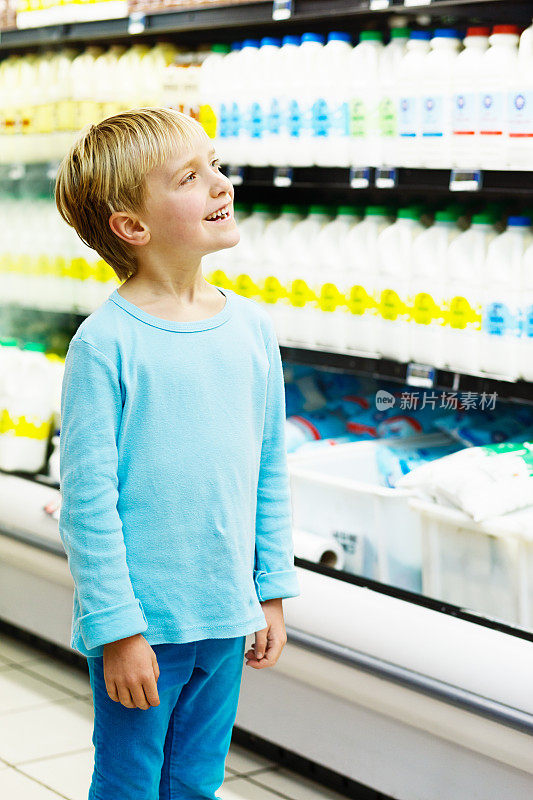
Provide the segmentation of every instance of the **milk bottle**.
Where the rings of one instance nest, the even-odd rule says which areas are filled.
[[[378,350],[382,355],[401,361],[409,360],[409,322],[407,302],[413,258],[413,246],[415,241],[425,229],[420,220],[421,209],[414,206],[399,209],[396,221],[391,225],[383,229],[379,235],[377,243],[379,262],[379,278],[378,282],[380,314],[377,319],[378,329]]]
[[[478,373],[480,368],[481,324],[486,259],[489,245],[497,234],[494,225],[494,216],[486,212],[473,215],[470,228],[462,232],[450,244],[448,252],[448,288],[446,300],[446,323],[444,329],[444,357],[445,365],[452,370],[465,373]]]
[[[390,41],[383,50],[380,61],[379,72],[380,97],[378,114],[379,120],[379,135],[381,140],[382,158],[382,165],[392,166],[396,165],[397,139],[397,116],[396,87],[399,65],[404,54],[409,37],[409,29],[404,27],[391,29]]]
[[[345,349],[346,331],[348,309],[346,305],[346,299],[341,288],[346,275],[346,265],[344,261],[343,243],[355,225],[362,221],[362,209],[344,205],[337,208],[337,216],[322,229],[317,238],[318,267],[313,290],[318,299],[318,312],[315,329],[315,344],[320,347],[326,347],[337,351]]]
[[[482,75],[482,58],[488,47],[488,39],[490,31],[489,27],[469,27],[464,42],[465,49],[456,58],[453,65],[453,99],[452,122],[452,166],[471,170],[480,166],[479,147],[479,109],[478,96],[480,80]]]
[[[495,25],[489,40],[490,47],[483,56],[481,62],[481,74],[479,99],[480,127],[480,159],[481,167],[487,169],[503,169],[507,163],[508,125],[506,110],[507,98],[512,86],[513,78],[516,72],[517,62],[518,27],[514,25]]]
[[[233,273],[235,277],[233,287],[236,292],[246,297],[255,297],[259,295],[259,289],[258,282],[261,271],[261,242],[263,233],[266,226],[276,213],[276,207],[265,203],[254,203],[252,207],[252,214],[239,225],[240,241],[232,250],[231,264]]]
[[[301,98],[302,110],[300,124],[299,137],[292,137],[291,164],[297,166],[313,166],[314,158],[318,140],[322,140],[327,122],[327,105],[326,98],[320,95],[320,76],[322,60],[322,54],[325,40],[322,35],[313,33],[304,33],[302,36],[295,78],[295,92],[297,97]]]
[[[298,96],[296,84],[300,54],[300,46],[301,40],[299,36],[289,35],[283,37],[278,64],[280,73],[274,83],[279,87],[280,107],[280,131],[277,143],[271,150],[271,165],[276,166],[287,166],[293,163],[291,158],[294,147],[294,142],[298,143],[301,131],[302,99]]]
[[[323,107],[323,125],[317,126],[314,138],[314,164],[322,166],[341,166],[346,167],[350,165],[350,139],[349,92],[350,88],[349,75],[350,55],[352,51],[350,34],[340,32],[332,32],[328,34],[327,42],[321,54],[321,66],[319,72],[319,93]]]
[[[230,44],[230,53],[225,56],[223,72],[225,73],[225,80],[221,88],[221,115],[223,120],[227,119],[227,133],[222,146],[222,152],[220,156],[222,163],[233,165],[245,162],[239,159],[239,137],[241,122],[242,96],[242,71],[240,65],[242,42],[236,41]],[[218,146],[222,144],[222,138]]]
[[[271,165],[276,159],[276,151],[279,147],[279,142],[281,127],[280,94],[282,76],[280,67],[281,59],[281,40],[273,37],[265,37],[261,40],[259,52],[260,74],[258,78],[259,93],[261,109],[262,127],[261,135],[256,143],[256,154],[251,164],[258,166],[264,166]]]
[[[378,304],[375,296],[378,289],[378,237],[382,230],[390,224],[388,212],[386,206],[367,206],[363,221],[352,227],[345,238],[342,250],[346,270],[341,279],[339,289],[346,299],[348,311],[346,326],[346,352],[378,354],[378,321],[377,312]]]
[[[512,169],[533,170],[533,26],[531,26],[522,33],[519,46],[517,68],[511,82],[511,90],[508,96],[507,109],[509,123],[508,136],[509,134],[507,163]]]
[[[457,212],[447,210],[436,212],[434,224],[419,236],[413,245],[413,270],[409,300],[411,320],[409,328],[410,332],[410,360],[440,368],[444,366],[444,344],[445,300],[448,289],[447,267],[449,245],[460,233],[457,223],[458,216]]]
[[[523,325],[522,334],[519,341],[519,376],[525,380],[529,381],[533,381],[533,244],[530,244],[525,251],[523,259],[521,291],[522,315]]]
[[[383,35],[377,31],[362,31],[359,43],[353,50],[350,56],[350,74],[351,88],[350,111],[351,157],[352,165],[360,167],[379,166],[381,162],[381,141],[379,135],[378,107],[379,103],[379,77],[380,61],[383,50]]]
[[[228,136],[229,122],[228,106],[224,100],[225,84],[227,80],[226,57],[230,50],[228,45],[218,43],[212,45],[210,54],[203,61],[200,68],[200,78],[199,87],[200,99],[199,120],[209,137],[214,139],[214,146],[222,163],[226,163],[225,143]]]
[[[531,218],[523,216],[512,216],[508,219],[506,231],[498,236],[489,244],[484,281],[485,285],[482,318],[481,369],[486,372],[512,379],[517,377],[519,369],[519,341],[522,328],[520,291],[522,272],[522,264],[524,253],[533,240],[530,230]]]
[[[405,54],[402,58],[398,70],[397,98],[398,120],[398,131],[397,152],[395,162],[396,166],[420,166],[420,155],[422,108],[422,79],[425,69],[425,61],[429,52],[431,34],[426,31],[413,31],[410,35]]]
[[[239,164],[251,164],[256,157],[257,150],[263,127],[262,112],[258,90],[261,76],[259,49],[260,44],[259,40],[245,39],[239,57],[239,67],[242,71],[240,76],[242,91],[242,105],[239,103],[241,113],[238,140]]]
[[[425,60],[422,78],[423,93],[422,104],[420,166],[438,168],[451,168],[452,79],[454,63],[457,57],[461,44],[458,32],[452,29],[436,29],[430,43],[431,49]]]
[[[303,219],[302,210],[298,205],[286,204],[281,207],[280,215],[266,224],[261,240],[261,265],[259,285],[260,291],[260,296],[257,301],[262,303],[273,319],[278,339],[285,341],[286,337],[285,323],[287,318],[286,310],[282,304],[282,299],[287,297],[286,284],[288,280],[287,261],[286,254],[287,240],[292,229]]]
[[[285,320],[286,337],[289,342],[312,347],[315,339],[314,331],[317,318],[317,298],[312,288],[319,265],[316,243],[321,230],[331,219],[330,207],[323,205],[312,205],[306,218],[294,226],[287,237],[286,257],[288,273],[287,288],[288,297],[283,300],[283,309],[286,313]]]

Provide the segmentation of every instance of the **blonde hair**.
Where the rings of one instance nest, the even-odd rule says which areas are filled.
[[[85,129],[60,164],[56,178],[55,199],[60,214],[86,244],[97,252],[113,269],[120,280],[125,280],[136,273],[137,263],[133,248],[113,233],[109,224],[110,215],[116,211],[138,213],[143,210],[145,199],[145,176],[153,168],[161,164],[176,151],[176,144],[186,151],[207,135],[201,125],[186,114],[168,108],[140,108],[123,112],[105,119]]]

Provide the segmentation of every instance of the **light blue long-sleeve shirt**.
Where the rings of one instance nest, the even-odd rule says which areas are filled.
[[[61,400],[60,481],[62,500],[59,529],[75,585],[70,646],[88,657],[103,655],[103,644],[140,633],[152,644],[241,636],[267,627],[260,601],[300,595],[292,543],[290,493],[285,444],[285,396],[280,352],[271,318],[258,304],[227,289],[219,289],[226,297],[225,307],[213,317],[193,322],[174,322],[150,315],[114,291],[103,304],[83,321],[70,343],[66,358]]]

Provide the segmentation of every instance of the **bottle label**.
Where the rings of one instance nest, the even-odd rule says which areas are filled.
[[[411,317],[417,324],[428,325],[435,321],[440,321],[442,317],[442,312],[430,294],[422,292],[416,295],[412,303],[411,313]]]
[[[397,136],[397,119],[396,110],[393,98],[389,97],[383,97],[380,102],[378,111],[379,117],[379,128],[380,136],[386,138],[391,138]]]
[[[298,138],[302,135],[303,119],[302,108],[296,99],[291,99],[288,104],[286,119],[286,126],[289,136],[294,138]]]
[[[353,137],[366,137],[368,133],[368,114],[367,107],[363,98],[353,98],[351,105],[351,117],[350,132]]]
[[[529,139],[533,138],[533,91],[528,91],[509,92],[508,100],[509,137],[515,139],[524,138]]]
[[[524,309],[523,330],[523,336],[533,339],[533,305],[529,305]]]
[[[442,95],[433,95],[431,96],[424,96],[422,104],[422,137],[443,137],[444,115],[444,103]]]
[[[257,139],[261,138],[263,131],[263,117],[261,105],[257,102],[252,102],[248,108],[246,124],[246,129],[249,137],[253,139]]]
[[[346,303],[349,309],[352,314],[360,316],[366,313],[370,309],[374,309],[376,305],[372,297],[368,293],[364,287],[360,285],[353,285],[346,299]]]
[[[220,107],[219,123],[218,126],[217,134],[219,138],[224,139],[228,138],[231,134],[232,130],[232,111],[231,104],[221,102]]]
[[[214,139],[217,132],[217,121],[215,113],[211,105],[205,104],[200,106],[199,117],[199,121],[202,126],[209,137]]]
[[[474,135],[476,131],[476,96],[474,92],[461,92],[454,95],[453,101],[452,130],[455,135]]]
[[[504,303],[499,302],[495,302],[487,305],[485,309],[483,323],[483,328],[489,335],[498,336],[521,336],[522,322],[519,310],[514,310]]]
[[[503,127],[504,97],[503,92],[481,92],[479,96],[479,103],[478,105],[480,117],[480,135],[485,136],[501,136],[503,133]]]
[[[260,295],[263,301],[269,303],[276,303],[281,298],[286,296],[286,291],[276,276],[268,276],[265,280],[261,290]]]
[[[311,115],[311,125],[312,135],[315,137],[327,137],[329,132],[329,123],[328,102],[323,98],[319,98],[312,104]]]
[[[391,289],[386,289],[381,292],[380,298],[379,309],[382,318],[390,320],[396,320],[401,316],[405,314],[407,309],[404,303],[396,292]]]
[[[451,299],[448,310],[447,321],[451,328],[458,329],[469,329],[479,331],[481,330],[481,305],[472,306],[464,296],[456,296]]]
[[[230,118],[230,135],[233,137],[238,137],[240,133],[241,129],[241,117],[240,108],[237,102],[234,101],[231,105]]]
[[[330,135],[335,135],[339,137],[348,137],[350,132],[350,123],[349,106],[346,101],[335,104],[330,107]]]
[[[308,301],[315,298],[315,296],[305,281],[301,279],[296,279],[291,283],[289,299],[291,304],[297,307],[302,307],[306,305]]]
[[[269,134],[276,136],[280,134],[282,117],[281,119],[281,107],[278,98],[273,98],[270,104],[266,120],[266,128]]]
[[[335,285],[331,283],[326,283],[321,288],[318,300],[318,305],[321,310],[327,312],[335,311],[337,307],[346,304],[346,300]]]
[[[406,96],[400,98],[398,105],[398,132],[400,137],[416,137],[417,119],[417,105],[415,97],[404,97]]]

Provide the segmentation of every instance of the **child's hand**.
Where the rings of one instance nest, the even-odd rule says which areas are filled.
[[[275,665],[287,640],[283,615],[282,598],[262,601],[261,605],[267,622],[267,627],[255,633],[255,640],[254,647],[245,653],[246,665],[258,669]]]
[[[109,696],[114,702],[119,702],[127,708],[138,708],[146,711],[150,706],[156,706],[160,704],[157,688],[157,681],[159,677],[159,669],[155,653],[141,633],[104,645],[103,663],[105,684]]]

